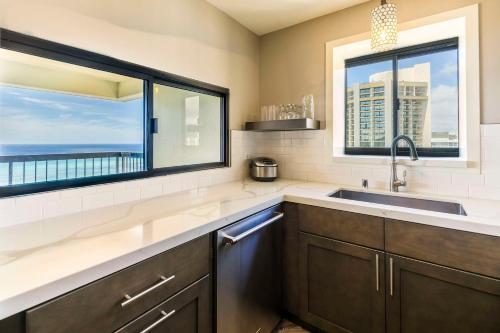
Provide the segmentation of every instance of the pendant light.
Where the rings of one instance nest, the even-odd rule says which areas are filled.
[[[395,4],[390,4],[385,0],[381,0],[381,5],[371,11],[371,46],[373,50],[382,51],[393,48],[397,43],[397,8]]]

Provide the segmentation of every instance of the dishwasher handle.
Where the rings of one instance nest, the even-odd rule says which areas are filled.
[[[223,238],[222,243],[226,246],[230,246],[235,244],[239,241],[250,235],[271,224],[276,221],[281,219],[284,215],[284,213],[279,213],[277,211],[273,217],[254,227],[236,236],[231,236],[224,232],[220,232],[220,233]]]

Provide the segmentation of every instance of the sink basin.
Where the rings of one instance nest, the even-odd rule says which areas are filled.
[[[356,191],[341,189],[329,195],[330,197],[337,198],[381,204],[431,211],[465,216],[467,215],[462,205],[458,203],[449,202],[415,198],[405,197],[393,195],[388,195],[375,193]]]

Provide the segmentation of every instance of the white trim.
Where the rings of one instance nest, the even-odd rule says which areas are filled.
[[[463,168],[474,169],[476,173],[480,171],[480,101],[479,46],[479,23],[478,4],[469,6],[400,24],[399,25],[399,47],[408,46],[458,36],[459,40],[459,73],[460,77],[459,88],[460,92],[459,103],[460,112],[459,127],[459,137],[461,144],[466,143],[461,148],[461,157],[456,159],[423,159],[421,166]],[[370,47],[369,32],[341,39],[326,43],[326,92],[325,96],[327,140],[329,151],[333,153],[333,160],[342,162],[347,160],[352,163],[366,163],[367,159],[363,156],[343,155],[344,135],[344,79],[345,75],[344,60],[350,58],[372,53]],[[370,161],[388,163],[388,157],[372,157]],[[336,86],[333,82],[343,82]]]

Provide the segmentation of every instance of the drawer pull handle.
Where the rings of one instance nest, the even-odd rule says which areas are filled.
[[[133,296],[131,296],[127,294],[124,296],[126,300],[121,303],[122,308],[134,301],[149,293],[159,287],[175,278],[175,275],[173,275],[167,278],[163,276],[160,276],[161,281],[152,286]]]
[[[223,242],[225,246],[230,246],[235,244],[246,237],[249,236],[254,233],[280,219],[284,217],[284,213],[280,213],[276,212],[273,217],[250,229],[236,236],[231,236],[227,234],[224,232],[220,232],[223,238]]]
[[[375,257],[376,279],[376,290],[378,293],[379,289],[379,254],[376,254]]]
[[[162,315],[162,317],[150,325],[140,332],[141,333],[146,333],[148,332],[165,320],[171,316],[175,313],[175,310],[173,310],[168,313],[167,314],[164,310],[160,311]]]

